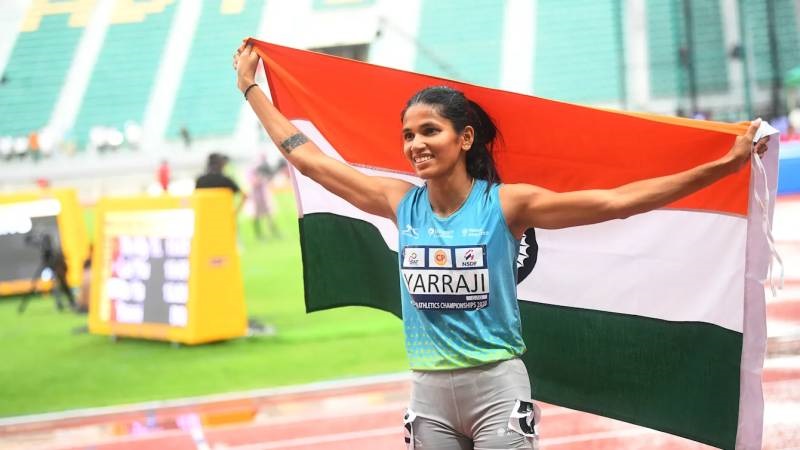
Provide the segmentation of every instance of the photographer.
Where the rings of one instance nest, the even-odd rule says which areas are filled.
[[[24,296],[19,308],[19,314],[23,313],[31,296],[37,293],[38,282],[41,278],[45,270],[49,269],[53,275],[54,282],[58,285],[53,287],[51,291],[59,311],[63,310],[63,305],[61,299],[62,292],[66,296],[70,306],[73,310],[77,308],[74,296],[67,282],[67,265],[63,254],[60,249],[53,245],[53,239],[50,234],[44,233],[40,234],[32,233],[25,237],[26,244],[38,247],[41,259],[38,268],[35,270],[31,280],[31,291]]]

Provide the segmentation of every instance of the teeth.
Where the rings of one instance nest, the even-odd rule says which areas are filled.
[[[424,155],[426,156],[419,156],[415,157],[414,162],[418,164],[429,160],[433,158],[432,157],[428,155]]]

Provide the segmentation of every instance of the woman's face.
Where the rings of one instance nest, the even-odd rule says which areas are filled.
[[[448,174],[460,166],[466,171],[466,152],[470,147],[474,131],[468,125],[462,133],[457,133],[451,121],[440,115],[436,109],[430,105],[418,103],[408,108],[404,116],[402,134],[404,146],[404,153],[419,177],[429,179]]]

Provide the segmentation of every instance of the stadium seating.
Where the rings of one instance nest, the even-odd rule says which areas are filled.
[[[503,19],[504,11],[493,3],[484,2],[465,8],[460,0],[422,0],[417,37],[419,44],[415,66],[416,71],[488,86],[498,86],[500,77]]]
[[[625,68],[623,59],[622,26],[622,14],[619,0],[579,0],[567,9],[559,2],[539,2],[537,6],[536,25],[536,54],[533,92],[538,96],[582,103],[612,102],[624,97]]]
[[[90,129],[95,126],[109,126],[121,129],[127,121],[142,123],[144,113],[156,75],[175,8],[175,3],[165,5],[163,10],[150,12],[142,17],[140,21],[125,22],[136,18],[116,17],[116,21],[124,23],[110,23],[103,47],[97,61],[74,126],[73,133],[80,148],[86,143]]]
[[[45,15],[38,23],[34,23],[31,30],[20,32],[3,75],[4,79],[0,98],[0,135],[23,136],[46,125],[60,93],[83,29],[83,27],[69,27],[67,15]]]
[[[167,137],[177,137],[181,127],[185,126],[193,136],[225,136],[233,133],[242,103],[241,96],[236,94],[231,67],[231,52],[249,34],[255,34],[264,4],[263,0],[240,2],[241,8],[229,9],[222,8],[219,0],[204,0],[202,11],[175,103],[171,120],[167,132]]]
[[[685,27],[684,14],[680,3],[647,0],[647,23],[651,93],[655,97],[686,96],[689,92],[687,71],[681,61],[680,50],[685,41]],[[697,94],[719,93],[728,89],[727,58],[722,27],[722,20],[719,2],[702,1],[691,3],[694,60]]]
[[[745,32],[753,36],[754,73],[757,83],[762,87],[769,87],[772,82],[774,75],[767,25],[768,21],[766,2],[747,2],[742,2],[743,13],[750,19],[745,24]],[[800,36],[798,36],[797,19],[798,10],[799,6],[795,0],[774,0],[774,9],[779,12],[774,17],[776,24],[776,37],[780,62],[780,76],[793,67],[800,65]]]
[[[557,1],[536,1],[532,92],[539,96],[589,104],[612,104],[626,98],[627,73],[632,63],[626,39],[627,3],[620,0],[576,0],[569,9]],[[174,0],[119,0],[109,18],[102,44],[85,91],[73,94],[79,107],[68,138],[76,140],[78,149],[84,149],[90,129],[101,125],[122,131],[127,121],[143,125],[170,33],[179,3]],[[229,69],[231,49],[245,36],[256,35],[268,0],[196,0],[202,5],[193,34],[179,37],[186,40],[177,87],[169,91],[175,98],[157,121],[168,139],[176,138],[185,126],[194,138],[231,137],[238,123],[241,99],[233,87],[233,75]],[[0,83],[0,117],[14,119],[0,121],[0,136],[22,137],[49,124],[64,87],[84,32],[98,3],[88,0],[70,2],[32,0],[23,25],[7,58]],[[500,86],[501,78],[506,8],[493,1],[474,2],[467,9],[460,0],[419,0],[419,19],[416,36],[411,36],[416,54],[414,70],[488,86]],[[766,104],[764,96],[776,75],[769,46],[767,0],[737,2],[743,22],[739,31],[731,29],[732,13],[723,11],[719,0],[695,0],[690,3],[693,24],[695,69],[698,95],[730,95],[738,81],[729,79],[733,51],[724,36],[741,31],[749,69],[761,89],[753,91],[754,103]],[[684,43],[686,22],[681,2],[644,1],[644,10],[650,95],[654,101],[687,99],[689,87],[686,69],[679,52]],[[800,64],[800,39],[797,22],[797,6],[795,0],[774,0],[779,75]],[[326,14],[349,8],[374,7],[377,0],[315,0],[310,4],[312,14]],[[744,107],[731,105],[731,111],[716,111],[715,119],[741,120]]]

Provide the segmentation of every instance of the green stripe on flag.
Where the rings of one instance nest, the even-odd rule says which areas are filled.
[[[739,394],[739,377],[742,334],[714,325],[698,322],[671,322],[637,316],[527,302],[520,303],[524,338],[529,350],[523,357],[530,374],[534,396],[538,400],[556,403],[563,406],[604,415],[682,436],[722,448],[734,448],[737,429]]]
[[[521,301],[520,305],[524,338],[529,350],[523,357],[530,374],[534,397],[539,400],[618,419],[682,436],[721,448],[734,448],[736,435],[739,397],[739,378],[742,334],[703,322],[674,322],[623,314]],[[349,305],[370,306],[401,316],[397,254],[388,247],[376,227],[364,221],[328,213],[306,214],[300,221],[306,308],[308,312]]]
[[[315,213],[299,218],[306,310],[310,312],[348,305],[374,307],[391,313],[402,318],[399,290],[400,283],[397,259],[397,253],[389,249],[375,226],[364,221],[328,213]]]

